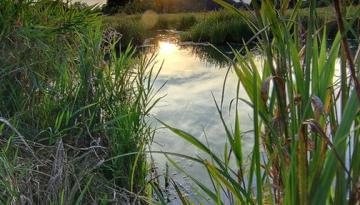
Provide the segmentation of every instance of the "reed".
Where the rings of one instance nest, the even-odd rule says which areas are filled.
[[[241,43],[250,39],[253,35],[252,31],[249,28],[245,22],[241,19],[237,18],[233,14],[223,11],[218,11],[216,12],[210,12],[198,23],[185,32],[181,35],[181,39],[184,41],[205,42],[209,42],[213,44],[235,43]],[[245,16],[249,13],[243,12]]]
[[[0,5],[0,134],[0,204],[93,204],[100,203],[105,204],[117,202],[132,203],[146,201],[145,194],[146,178],[148,167],[144,152],[152,137],[152,130],[148,125],[146,118],[153,104],[153,81],[157,76],[152,63],[154,57],[148,58],[134,57],[134,47],[129,46],[120,51],[116,46],[120,36],[117,32],[103,29],[100,16],[91,7],[79,9],[61,1],[43,0],[38,1],[26,0],[21,1],[1,0]]]
[[[115,30],[123,35],[121,42],[123,45],[127,45],[131,42],[135,45],[141,45],[145,39],[150,37],[158,30],[178,30],[182,31],[188,29],[197,23],[201,15],[192,13],[166,14],[157,14],[150,11],[150,17],[145,14],[128,15],[122,14],[118,14],[111,16],[103,16],[103,21],[104,27],[110,27],[115,29]],[[150,22],[148,21],[150,18]]]
[[[249,40],[254,34],[249,25],[242,19],[231,13],[220,10],[218,11],[207,12],[185,13],[161,14],[153,14],[154,21],[150,27],[141,19],[144,14],[125,15],[121,13],[109,16],[103,16],[103,20],[104,24],[112,27],[124,35],[122,42],[125,46],[131,41],[136,45],[141,44],[146,38],[151,37],[156,30],[163,30],[170,29],[182,31],[181,38],[183,41],[208,42],[215,44],[238,43]],[[334,38],[337,32],[337,28],[335,12],[332,7],[322,7],[316,9],[317,18],[315,19],[318,24],[327,24],[328,38]],[[302,6],[299,10],[297,15],[305,30],[307,27],[307,20],[310,13],[308,8]],[[347,5],[348,16],[346,17],[348,21],[355,16],[359,6],[357,5]],[[253,17],[250,11],[242,9],[237,12],[248,18]],[[294,9],[288,9],[284,14],[285,19],[290,17]],[[357,33],[352,31],[347,34],[350,38],[356,38]],[[357,21],[353,21],[352,27],[357,27]]]
[[[168,128],[180,137],[186,140],[201,152],[207,155],[207,159],[198,157],[182,156],[200,164],[208,173],[213,183],[213,187],[207,187],[199,180],[191,177],[191,173],[187,173],[204,194],[214,204],[356,204],[359,196],[358,187],[360,168],[358,130],[359,114],[358,76],[359,66],[359,36],[356,34],[357,56],[349,52],[347,35],[359,29],[352,26],[359,18],[360,13],[358,7],[349,17],[349,11],[336,0],[332,9],[336,15],[338,28],[335,38],[329,43],[328,38],[328,30],[326,25],[317,23],[318,10],[316,8],[317,1],[311,0],[308,10],[306,31],[303,26],[303,12],[300,8],[302,2],[298,1],[294,9],[287,9],[289,1],[283,1],[281,7],[276,9],[272,1],[266,0],[260,4],[253,2],[253,18],[249,18],[232,6],[220,0],[216,1],[247,24],[255,34],[259,51],[264,57],[261,67],[256,65],[253,54],[244,45],[245,55],[234,49],[235,59],[230,61],[239,81],[239,86],[247,92],[247,98],[237,95],[235,99],[235,118],[232,126],[224,122],[222,106],[215,99],[215,103],[224,126],[224,132],[228,140],[223,157],[215,154],[206,144],[190,134],[163,123]],[[243,135],[238,104],[241,100],[253,109],[253,129],[252,134],[254,141],[253,149],[249,156],[244,155],[241,148]],[[190,198],[178,191],[183,204],[193,204]],[[165,153],[174,166],[182,170],[171,158],[172,153]],[[338,60],[341,65],[338,71],[336,66]],[[334,73],[340,73],[339,77]]]

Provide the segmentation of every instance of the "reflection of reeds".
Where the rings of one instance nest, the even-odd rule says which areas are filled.
[[[231,58],[234,56],[231,54],[227,53],[226,49],[225,48],[220,50],[216,49],[213,47],[209,45],[198,45],[194,44],[196,45],[185,45],[180,47],[182,48],[191,50],[191,53],[197,57],[202,61],[211,64],[215,65],[217,67],[224,67],[228,65],[230,65],[229,61],[227,57]]]
[[[224,153],[221,157],[211,150],[209,146],[190,134],[163,123],[166,127],[191,144],[207,157],[180,156],[201,164],[209,175],[213,186],[208,187],[187,173],[194,182],[214,204],[356,204],[359,197],[360,160],[359,121],[358,111],[360,104],[359,96],[357,95],[358,73],[354,73],[352,66],[359,68],[359,57],[354,58],[347,48],[347,33],[354,29],[349,26],[359,19],[359,12],[352,19],[339,18],[345,16],[346,8],[338,8],[337,12],[340,28],[332,42],[328,45],[328,29],[317,22],[316,1],[312,1],[308,11],[306,35],[303,46],[301,42],[301,27],[302,15],[299,8],[302,2],[298,1],[294,9],[288,11],[286,2],[278,9],[269,1],[262,1],[260,6],[253,2],[255,14],[254,18],[248,18],[234,8],[220,0],[215,0],[228,10],[239,15],[236,17],[247,23],[256,35],[260,54],[264,56],[263,65],[256,65],[254,54],[245,47],[246,55],[233,50],[237,62],[232,64],[239,81],[234,111],[235,115],[234,124],[231,128],[224,120],[222,106],[215,101],[228,143],[224,146]],[[246,157],[242,150],[242,146],[244,134],[241,130],[240,109],[238,105],[241,100],[253,109],[253,133],[254,144],[252,152]],[[340,59],[340,84],[333,83],[337,59]],[[172,155],[179,156],[173,153],[165,153],[173,165],[182,171],[185,171],[169,157]],[[247,93],[248,101],[239,95],[240,86]],[[178,192],[184,204],[191,204],[188,198]],[[360,39],[357,34],[355,43],[359,46]],[[339,2],[335,2],[336,7],[340,6]],[[352,79],[347,78],[350,72]]]

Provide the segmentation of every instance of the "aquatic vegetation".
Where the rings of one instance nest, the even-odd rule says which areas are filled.
[[[153,35],[154,31],[171,29],[181,31],[183,31],[182,36],[182,41],[209,42],[214,44],[235,43],[243,43],[243,40],[249,40],[254,34],[249,25],[242,19],[238,18],[232,13],[221,11],[205,12],[189,13],[157,14],[156,21],[153,26],[149,27],[141,21],[144,14],[124,15],[126,14],[117,14],[110,16],[103,16],[104,24],[117,29],[117,31],[123,34],[122,44],[126,45],[131,41],[136,45],[141,44],[144,40],[144,39]],[[317,16],[316,20],[317,24],[326,24],[329,32],[329,37],[335,37],[337,31],[336,18],[333,9],[330,7],[324,7],[320,8],[316,8],[317,12]],[[301,22],[305,30],[307,27],[307,19],[309,15],[309,8],[301,8],[298,13],[299,23]],[[348,6],[348,18],[353,18],[360,6]],[[253,18],[254,16],[253,12],[245,10],[239,10],[238,13],[249,18]],[[288,18],[292,11],[292,9],[288,9],[284,15]],[[348,32],[349,37],[356,37],[356,32]],[[353,27],[356,27],[356,21],[353,21]]]
[[[182,34],[182,41],[209,42],[215,44],[222,44],[228,42],[237,43],[241,43],[248,40],[253,36],[252,32],[245,22],[241,19],[237,18],[233,14],[223,11],[221,12],[212,12],[207,14],[206,17],[199,21],[199,23],[192,27],[187,31]]]
[[[103,16],[103,22],[105,27],[111,27],[117,30],[123,36],[121,42],[124,46],[131,42],[136,45],[141,45],[145,39],[153,35],[156,30],[179,30],[181,31],[186,30],[196,24],[201,15],[199,14],[188,13],[168,14],[156,14],[155,12],[151,12],[151,17],[147,16],[150,12],[145,12],[144,14],[128,15],[122,14],[118,14],[111,16]],[[152,22],[148,23],[149,18]]]
[[[140,45],[143,43],[147,36],[147,32],[148,32],[144,25],[141,22],[141,21],[123,16],[118,16],[116,20],[112,20],[109,24],[109,22],[105,20],[104,22],[105,26],[103,27],[108,28],[112,28],[116,30],[117,32],[121,34],[120,44],[126,47],[129,44]]]
[[[61,1],[41,0],[36,2],[28,0],[21,1],[1,0],[0,7],[0,135],[0,204],[32,203],[37,204],[84,204],[101,203],[106,204],[116,202],[126,203],[144,201],[146,179],[148,168],[144,152],[152,137],[153,130],[148,126],[146,118],[154,102],[152,86],[157,75],[152,64],[153,58],[135,58],[134,49],[130,46],[120,51],[116,46],[120,36],[117,32],[102,29],[101,18],[90,8],[78,9]]]
[[[171,163],[181,171],[185,172],[211,203],[216,204],[356,204],[359,196],[360,153],[358,136],[360,87],[357,73],[360,68],[359,54],[354,55],[350,52],[347,36],[355,30],[352,26],[359,18],[359,8],[352,10],[352,18],[346,18],[349,14],[346,8],[338,0],[334,1],[333,13],[337,15],[337,34],[331,42],[328,41],[328,29],[325,25],[316,23],[317,14],[316,1],[311,1],[308,11],[306,31],[302,26],[303,17],[300,10],[301,0],[297,3],[294,9],[288,10],[287,0],[277,10],[271,1],[254,2],[254,18],[249,18],[232,6],[220,0],[215,0],[247,24],[255,36],[260,54],[264,56],[263,62],[260,66],[255,63],[254,56],[245,45],[244,47],[245,55],[234,49],[235,60],[231,62],[239,81],[237,93],[242,89],[246,90],[247,98],[238,94],[233,100],[235,117],[232,125],[225,123],[222,102],[215,102],[228,142],[225,146],[223,156],[216,155],[205,142],[200,141],[197,137],[169,125],[163,121],[163,125],[198,149],[204,157],[187,156],[174,153],[165,153]],[[241,100],[253,109],[253,127],[252,134],[254,143],[252,152],[247,156],[242,151],[244,133],[242,131],[238,105]],[[213,186],[206,186],[198,179],[192,177],[192,173],[186,173],[181,166],[172,159],[172,155],[191,160],[202,165],[209,175]],[[193,199],[184,195],[175,181],[172,185],[178,194],[182,204],[194,204]],[[356,45],[359,53],[359,36],[355,35]],[[336,61],[340,61],[340,66],[336,67]]]

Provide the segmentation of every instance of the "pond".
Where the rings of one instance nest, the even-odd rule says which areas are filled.
[[[178,33],[170,32],[162,33],[155,37],[146,41],[143,52],[150,56],[153,52],[157,53],[156,59],[160,68],[162,61],[163,63],[162,69],[156,82],[157,87],[161,87],[165,82],[165,86],[160,91],[158,96],[165,96],[152,111],[152,115],[156,118],[170,125],[185,131],[195,136],[204,143],[208,143],[214,152],[222,156],[227,138],[218,113],[214,99],[220,104],[223,97],[223,104],[222,108],[224,117],[227,123],[233,127],[234,123],[234,107],[229,113],[230,103],[236,95],[237,78],[235,74],[230,71],[227,80],[223,96],[223,86],[225,77],[229,67],[227,63],[226,58],[210,45],[206,44],[196,44],[188,42],[178,42]],[[194,157],[200,156],[205,157],[197,149],[166,129],[159,129],[156,133],[152,147],[152,150],[156,151],[173,152],[188,155]],[[204,169],[198,165],[188,160],[172,157],[175,161],[194,177],[209,185],[210,182]],[[240,117],[241,127],[244,131],[252,129],[252,110],[247,105],[240,103]],[[193,192],[191,180],[182,173],[178,172],[170,166],[170,175],[175,181],[179,182],[184,189],[190,192]],[[165,156],[161,154],[153,154],[153,158],[158,169],[159,174],[164,174],[167,160]],[[243,141],[244,146],[243,149],[244,153],[249,153],[252,147],[253,141],[251,134],[245,135]],[[229,49],[221,48],[223,53],[230,55]],[[245,91],[239,90],[242,97],[246,96]],[[154,126],[161,127],[158,123],[154,122]]]
[[[207,44],[198,44],[190,42],[179,42],[179,33],[171,32],[160,32],[157,36],[146,41],[143,51],[147,56],[157,52],[156,58],[159,67],[163,61],[162,69],[156,83],[157,87],[164,85],[157,96],[165,96],[151,112],[154,117],[172,126],[191,134],[210,147],[218,156],[224,156],[224,148],[227,141],[227,137],[215,105],[215,101],[220,105],[223,115],[228,126],[233,130],[235,109],[231,102],[235,99],[238,80],[236,74],[231,70],[226,57],[232,58],[230,46],[219,47],[215,48]],[[159,151],[183,154],[193,157],[206,157],[201,152],[189,143],[172,133],[167,129],[158,129],[151,148],[154,151]],[[240,101],[238,106],[241,130],[244,134],[242,139],[244,156],[248,156],[252,149],[253,141],[252,124],[252,108]],[[198,164],[188,160],[168,155],[189,174],[209,187],[213,187],[205,169]],[[180,184],[190,197],[196,197],[196,185],[183,173],[179,172],[170,165],[169,172],[170,177]],[[159,175],[165,175],[167,164],[167,158],[162,154],[152,154]],[[337,59],[335,69],[335,81],[340,77],[340,59]],[[256,63],[261,67],[262,57],[254,51]],[[239,97],[247,99],[245,91],[240,87]],[[174,198],[169,204],[178,204],[174,193],[169,196]],[[162,127],[154,120],[154,127]],[[231,45],[238,50],[239,46]],[[356,50],[356,46],[352,46],[352,50]],[[225,76],[228,77],[224,85]]]

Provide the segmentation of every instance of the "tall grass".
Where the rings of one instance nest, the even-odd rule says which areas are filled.
[[[232,13],[221,11],[206,12],[188,13],[160,14],[153,13],[149,18],[148,11],[142,14],[124,15],[126,14],[117,14],[109,16],[103,16],[103,20],[105,25],[115,28],[119,33],[123,34],[122,44],[126,45],[131,41],[136,45],[141,44],[147,38],[152,36],[156,30],[163,30],[170,29],[182,31],[181,40],[185,41],[204,42],[209,42],[214,44],[237,43],[243,43],[243,40],[248,41],[254,34],[252,28],[243,20]],[[332,7],[323,7],[321,8],[316,8],[317,16],[316,20],[317,24],[326,24],[328,29],[329,38],[334,38],[337,32],[336,16]],[[298,17],[305,30],[307,27],[307,19],[310,13],[308,8],[301,8],[298,12]],[[356,12],[360,7],[357,5],[348,5],[348,20],[356,16]],[[238,13],[247,18],[253,18],[250,11],[242,9]],[[284,14],[284,18],[289,18],[294,9],[288,9]],[[356,32],[349,32],[348,36],[352,38],[356,38]],[[357,27],[357,21],[353,21],[352,27]],[[148,20],[152,21],[149,26]]]
[[[87,204],[132,203],[144,201],[146,177],[148,170],[144,152],[152,137],[152,129],[148,126],[146,118],[151,107],[153,81],[156,76],[152,62],[153,58],[135,58],[134,49],[130,46],[120,52],[116,46],[120,35],[116,32],[103,30],[99,14],[93,12],[92,7],[80,9],[59,1],[43,0],[38,1],[26,0],[20,1],[0,0],[0,137],[0,204]]]
[[[259,51],[264,57],[261,67],[256,64],[253,54],[245,47],[246,55],[234,50],[235,59],[232,63],[239,82],[238,93],[240,88],[246,91],[248,100],[243,96],[236,96],[235,117],[233,127],[225,123],[220,105],[215,101],[228,141],[223,158],[217,155],[205,144],[190,134],[163,123],[166,127],[208,156],[209,160],[197,157],[183,156],[201,164],[208,173],[213,183],[213,187],[208,187],[189,175],[210,200],[214,204],[357,204],[359,197],[359,177],[360,171],[359,134],[358,130],[360,97],[358,90],[359,52],[359,36],[356,35],[357,56],[353,56],[349,50],[347,35],[358,29],[351,26],[359,19],[360,10],[352,11],[352,16],[348,16],[345,5],[340,5],[338,0],[334,0],[338,28],[336,36],[330,43],[327,38],[328,31],[325,25],[317,23],[316,1],[312,0],[308,10],[306,31],[302,25],[303,18],[300,11],[301,1],[291,10],[287,9],[289,1],[283,1],[279,9],[274,8],[273,1],[251,2],[254,9],[253,18],[249,18],[232,6],[220,0],[215,0],[247,24],[256,35]],[[254,146],[249,156],[245,156],[241,149],[243,145],[238,102],[243,101],[253,109],[253,132]],[[190,199],[178,191],[183,204],[193,204]],[[175,166],[181,169],[170,157],[168,152],[169,159]],[[339,60],[341,65],[338,71],[336,65]],[[245,159],[249,159],[250,164],[246,166]]]
[[[123,35],[121,42],[124,46],[131,42],[135,45],[141,45],[145,39],[150,37],[158,30],[177,30],[182,31],[186,30],[190,28],[197,23],[198,19],[203,15],[198,14],[196,15],[192,13],[168,14],[161,14],[159,15],[153,12],[148,12],[143,14],[131,15],[118,14],[111,16],[103,16],[103,20],[105,27],[111,27]]]
[[[184,41],[206,42],[210,42],[214,44],[222,44],[227,42],[238,43],[242,43],[243,40],[247,41],[254,35],[248,26],[242,19],[238,18],[232,14],[222,11],[219,12],[211,12],[206,15],[206,18],[202,19],[199,23],[192,27],[181,36]]]

